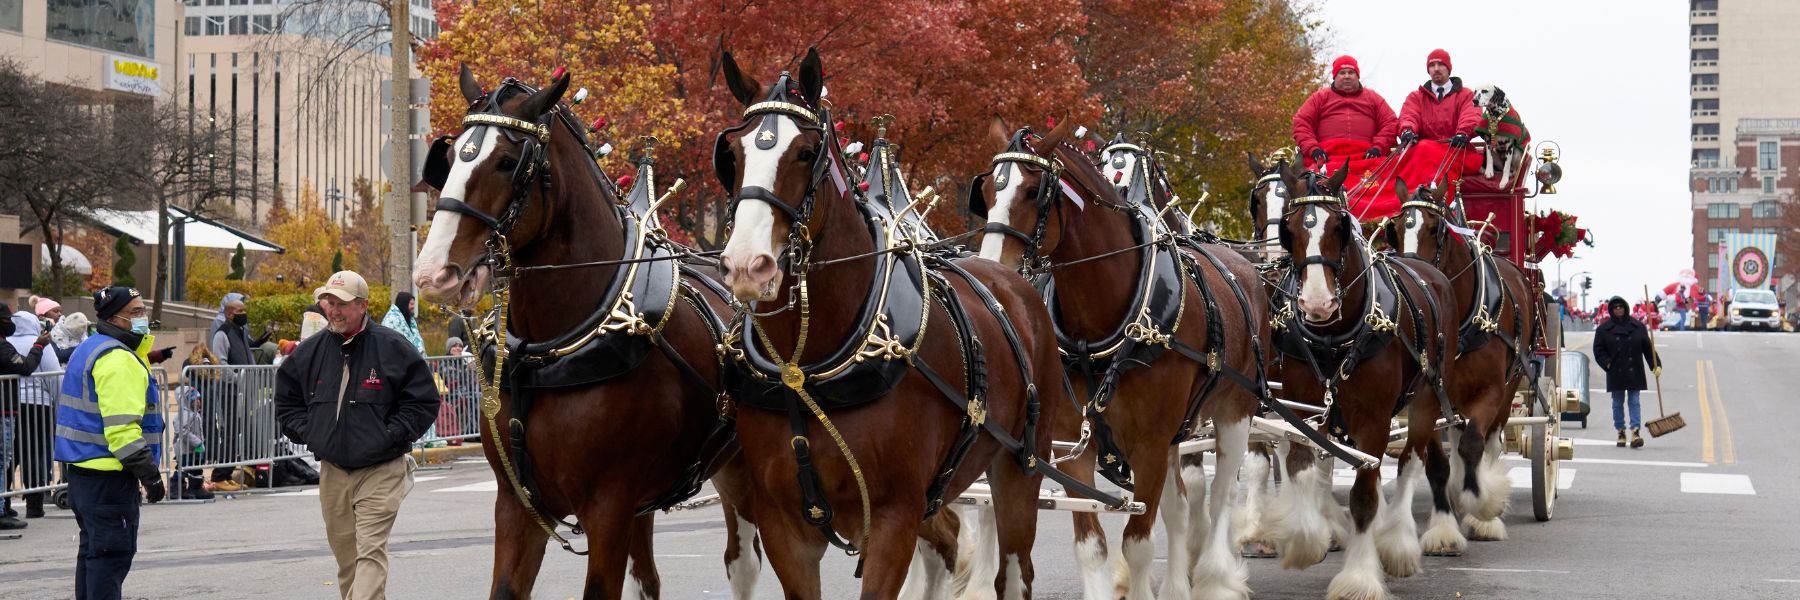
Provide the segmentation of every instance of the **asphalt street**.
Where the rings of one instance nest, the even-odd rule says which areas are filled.
[[[1708,332],[1658,334],[1665,363],[1663,390],[1667,410],[1684,414],[1688,427],[1635,449],[1613,447],[1610,402],[1598,388],[1589,428],[1567,427],[1565,435],[1576,439],[1575,460],[1562,463],[1563,480],[1554,520],[1541,524],[1531,517],[1527,462],[1512,456],[1517,480],[1506,520],[1511,540],[1474,543],[1462,558],[1425,558],[1425,573],[1389,583],[1394,594],[1407,598],[1786,598],[1800,596],[1800,520],[1793,517],[1800,491],[1792,430],[1800,420],[1794,390],[1800,386],[1800,335]],[[272,494],[246,494],[209,503],[145,506],[139,555],[125,589],[128,598],[335,598],[334,565],[324,540],[316,492],[297,487]],[[468,460],[421,473],[393,533],[390,596],[397,598],[475,598],[485,596],[492,559],[494,479],[485,462]],[[717,507],[660,517],[656,545],[665,599],[727,598],[729,589],[720,558],[726,537]],[[67,511],[53,510],[47,518],[33,520],[21,539],[0,541],[0,599],[72,597],[76,525]],[[1044,514],[1036,554],[1037,598],[1080,597],[1068,518]],[[1323,563],[1303,571],[1283,570],[1275,560],[1250,561],[1250,584],[1259,598],[1319,598],[1343,561],[1335,552]],[[545,558],[538,598],[579,597],[584,561],[552,547]],[[853,560],[834,553],[825,562],[827,598],[854,598]],[[766,567],[758,584],[760,597],[779,597],[779,584]],[[1420,493],[1413,508],[1422,523],[1429,510],[1429,494]],[[1570,349],[1585,349],[1592,334],[1569,333]],[[1644,396],[1645,420],[1656,416],[1654,391]],[[1107,517],[1115,542],[1122,518]],[[1598,372],[1591,387],[1605,387]]]

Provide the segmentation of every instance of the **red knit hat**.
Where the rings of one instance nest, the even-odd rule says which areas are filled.
[[[1442,48],[1433,50],[1428,54],[1427,61],[1427,67],[1433,62],[1442,62],[1447,69],[1453,70],[1453,68],[1449,54]]]
[[[1352,57],[1348,55],[1343,55],[1336,58],[1332,63],[1331,75],[1335,76],[1339,72],[1346,67],[1353,69],[1360,75],[1360,68],[1356,60]]]

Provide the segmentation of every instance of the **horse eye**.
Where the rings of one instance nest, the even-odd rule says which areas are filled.
[[[1039,189],[1035,186],[1026,190],[1026,198],[1032,200],[1036,200],[1039,196]]]
[[[800,161],[809,163],[815,160],[818,155],[816,149],[806,148],[797,153],[796,159]]]
[[[510,171],[515,169],[518,163],[517,159],[509,156],[502,156],[497,162],[496,169],[503,171]]]

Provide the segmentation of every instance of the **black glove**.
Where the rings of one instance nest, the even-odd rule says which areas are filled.
[[[1460,148],[1468,144],[1469,136],[1460,133],[1453,136],[1450,141],[1450,146],[1454,148]]]
[[[1316,147],[1311,154],[1311,156],[1315,163],[1322,164],[1329,162],[1329,157],[1325,151]]]
[[[130,473],[140,481],[147,493],[149,502],[154,503],[161,501],[166,496],[166,490],[159,471],[149,448],[146,447],[120,459],[125,471]]]
[[[1380,149],[1371,147],[1367,150],[1363,156],[1364,159],[1368,159],[1373,158],[1380,156]]]
[[[166,497],[166,489],[165,484],[161,479],[141,480],[144,489],[147,502],[153,504],[160,502]]]
[[[1416,133],[1411,129],[1407,129],[1402,131],[1399,137],[1399,140],[1402,145],[1409,145],[1415,142],[1417,139]]]

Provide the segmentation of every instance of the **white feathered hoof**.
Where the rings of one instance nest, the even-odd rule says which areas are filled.
[[[1386,600],[1391,598],[1379,571],[1347,568],[1332,578],[1327,594],[1327,600]]]
[[[1247,584],[1247,573],[1241,573],[1225,575],[1196,580],[1194,589],[1190,597],[1195,600],[1244,600],[1249,598],[1251,591]],[[1196,577],[1206,577],[1200,573]]]
[[[1255,538],[1243,542],[1240,547],[1240,555],[1247,558],[1274,558],[1278,556],[1276,545],[1273,541],[1265,538]]]
[[[1484,461],[1479,476],[1479,482],[1482,493],[1471,502],[1465,502],[1464,506],[1469,514],[1482,521],[1495,520],[1502,516],[1508,507],[1512,483],[1505,466],[1495,461]]]
[[[1383,533],[1377,544],[1377,549],[1384,572],[1393,578],[1404,578],[1412,576],[1421,570],[1422,552],[1420,541],[1412,536],[1411,532],[1396,528]]]
[[[1278,543],[1278,550],[1283,567],[1289,569],[1304,569],[1323,561],[1331,549],[1332,539],[1325,528],[1301,528],[1290,531],[1288,535]]]
[[[1464,515],[1462,522],[1463,527],[1469,539],[1479,541],[1503,541],[1507,539],[1507,532],[1504,523],[1498,518],[1483,520],[1476,519],[1471,515]]]
[[[1421,537],[1420,542],[1423,554],[1429,556],[1461,556],[1467,547],[1467,540],[1457,526],[1454,518],[1448,513],[1434,512],[1430,519],[1428,528]]]

